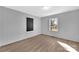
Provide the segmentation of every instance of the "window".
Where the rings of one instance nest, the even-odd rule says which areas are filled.
[[[26,31],[33,31],[33,18],[31,18],[27,17],[26,20]]]
[[[58,30],[58,19],[57,18],[53,18],[49,20],[49,31],[53,31],[57,32]]]

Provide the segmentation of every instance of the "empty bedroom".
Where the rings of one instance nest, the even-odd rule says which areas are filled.
[[[0,52],[79,52],[79,6],[0,6]]]

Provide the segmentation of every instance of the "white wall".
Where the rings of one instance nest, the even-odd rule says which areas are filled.
[[[4,7],[0,7],[0,46],[11,43],[17,41],[22,40],[22,39],[31,37],[37,35],[41,33],[41,31],[40,28],[41,30],[40,24],[41,26],[40,18],[35,17],[24,13],[22,13],[18,11],[12,10]],[[26,32],[26,17],[30,17],[34,18],[34,31],[28,32]]]
[[[41,25],[42,29],[41,27],[42,33],[43,34],[44,34],[57,37],[66,39],[76,41],[78,42],[79,40],[79,10],[74,11],[68,12],[67,12],[56,15],[53,15],[41,18],[42,26]],[[49,31],[49,19],[54,18],[52,17],[57,17],[58,19],[59,26],[57,27],[59,27],[59,31],[57,32],[53,32]]]

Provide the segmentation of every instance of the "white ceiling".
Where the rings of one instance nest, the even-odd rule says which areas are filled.
[[[74,10],[79,9],[79,7],[77,6],[49,6],[50,8],[48,9],[44,9],[43,6],[7,6],[5,7],[9,8],[19,11],[27,13],[38,17],[42,17],[50,15],[57,14],[65,12]]]

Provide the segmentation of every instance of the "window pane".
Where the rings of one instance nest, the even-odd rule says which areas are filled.
[[[52,31],[56,31],[57,33],[58,29],[58,19],[56,18],[52,18],[49,22],[49,30]]]

